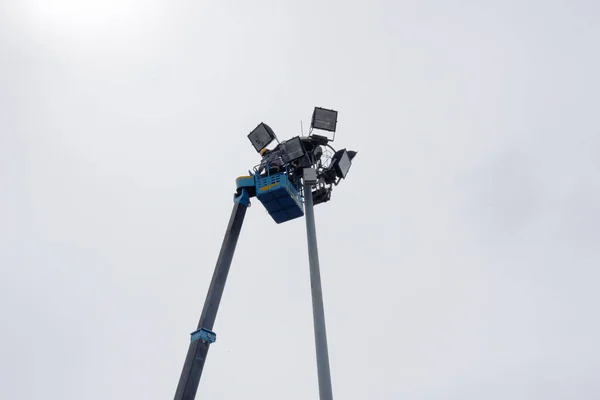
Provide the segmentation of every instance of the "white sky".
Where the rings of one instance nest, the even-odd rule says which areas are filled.
[[[298,135],[302,119],[306,128],[315,104],[340,111],[336,145],[360,151],[346,181],[334,191],[332,201],[316,208],[334,397],[338,399],[600,399],[599,293],[600,265],[600,136],[598,106],[600,102],[600,3],[592,1],[329,1],[3,0],[0,7],[0,399],[169,399],[174,395],[191,331],[195,329],[232,205],[234,180],[259,160],[245,135],[263,120],[282,138]],[[211,347],[197,399],[301,399],[318,398],[304,220],[275,225],[256,199],[247,215],[216,325],[218,341]]]

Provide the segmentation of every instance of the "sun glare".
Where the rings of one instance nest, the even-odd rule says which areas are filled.
[[[155,2],[145,2],[141,0],[22,0],[20,5],[29,19],[36,24],[55,29],[74,31],[102,30],[106,28],[113,28],[118,25],[138,21],[142,15],[146,17],[149,7],[156,6]]]

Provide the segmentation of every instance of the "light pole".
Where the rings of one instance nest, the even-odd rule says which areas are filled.
[[[332,386],[331,381],[326,329],[323,300],[316,231],[314,213],[314,207],[312,195],[312,186],[317,184],[317,179],[316,170],[312,168],[308,168],[303,171],[303,187],[305,203],[305,214],[307,237],[312,301],[315,342],[319,391],[319,396],[320,400],[333,400]]]
[[[335,139],[338,111],[315,107],[311,123],[311,130],[308,137],[305,141],[313,157],[310,167],[302,169],[304,203],[310,275],[317,369],[320,400],[333,400],[332,388],[323,300],[315,222],[314,211],[314,205],[329,201],[331,196],[332,186],[337,186],[341,180],[346,178],[349,169],[356,152],[344,149],[336,151],[328,144]],[[322,146],[326,146],[334,152],[325,165],[322,159]],[[313,129],[316,129],[333,133],[333,138],[312,134]]]

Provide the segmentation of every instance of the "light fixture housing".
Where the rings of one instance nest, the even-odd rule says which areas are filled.
[[[265,148],[274,140],[276,140],[276,136],[273,130],[265,123],[261,122],[253,131],[248,134],[248,138],[258,153]]]
[[[336,152],[333,157],[332,166],[336,174],[340,178],[345,179],[347,175],[352,163],[350,155],[346,149],[343,149]]]
[[[338,112],[334,110],[327,109],[319,107],[315,107],[312,118],[311,124],[311,128],[315,129],[322,130],[334,133],[334,138],[336,129]]]
[[[320,204],[329,201],[331,198],[331,188],[324,187],[320,187],[311,193],[313,200],[314,205]]]
[[[280,146],[283,151],[283,161],[287,163],[297,160],[304,157],[306,155],[306,151],[303,145],[301,138],[297,136],[293,138],[281,143]]]

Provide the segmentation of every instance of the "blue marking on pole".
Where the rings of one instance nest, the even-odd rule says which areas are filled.
[[[234,203],[239,203],[243,205],[248,206],[250,205],[250,199],[248,191],[246,189],[242,189],[240,194],[234,194]]]
[[[190,341],[193,342],[197,340],[202,340],[206,342],[214,343],[216,340],[216,333],[204,328],[203,328],[191,333],[191,337]]]

